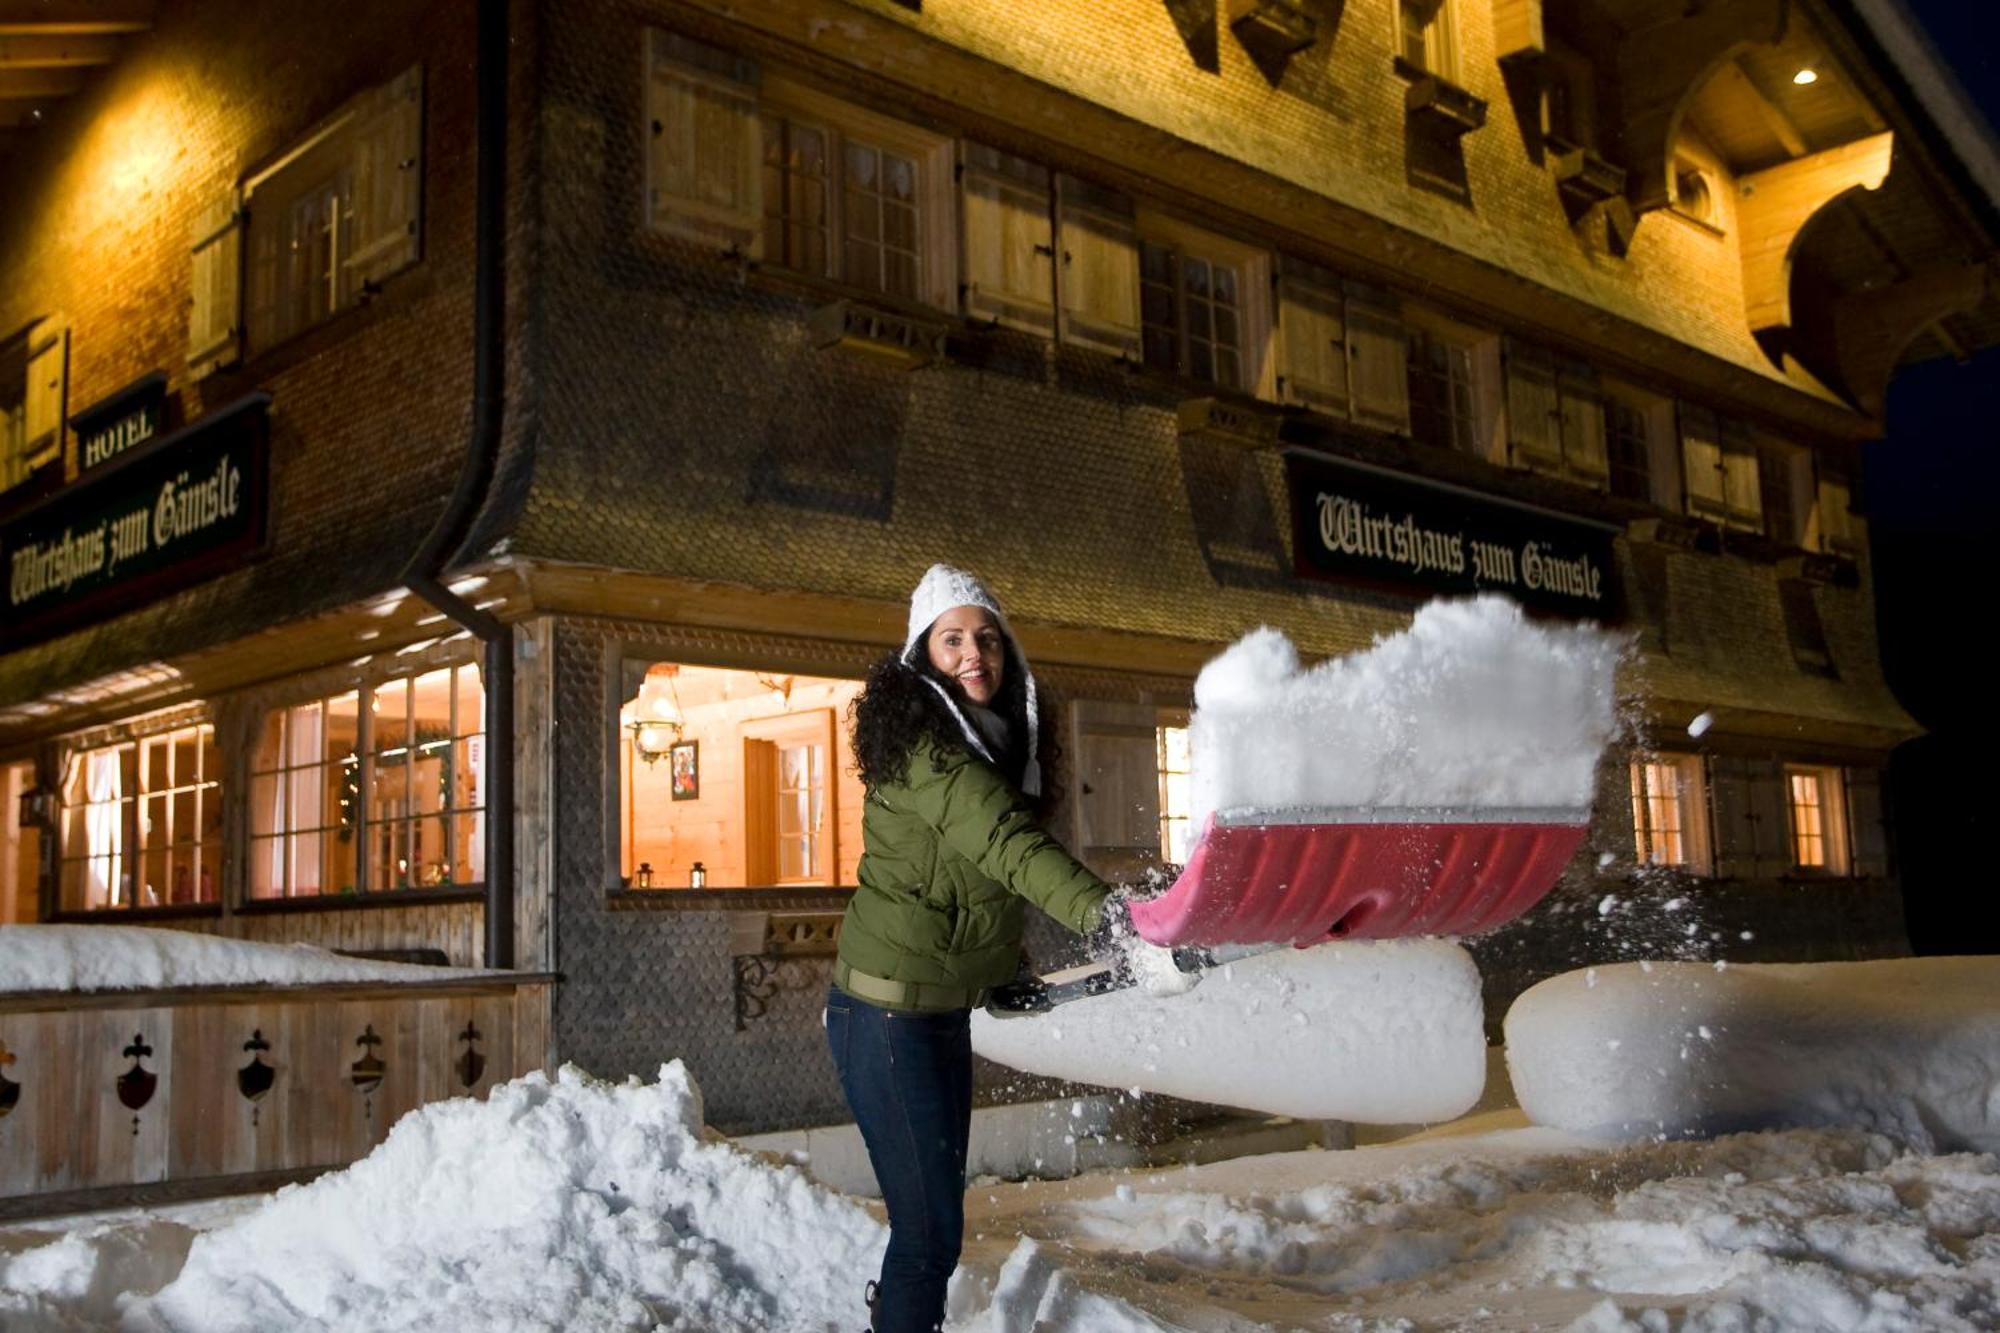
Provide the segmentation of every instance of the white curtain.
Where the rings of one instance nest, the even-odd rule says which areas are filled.
[[[86,758],[87,904],[92,907],[118,905],[122,881],[123,825],[121,750],[114,748],[90,753]]]

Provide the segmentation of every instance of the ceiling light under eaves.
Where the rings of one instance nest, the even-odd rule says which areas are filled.
[[[1801,68],[1793,75],[1792,82],[1796,85],[1803,86],[1815,83],[1819,76],[1813,68]]]

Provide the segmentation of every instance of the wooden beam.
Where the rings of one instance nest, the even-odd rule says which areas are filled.
[[[1820,210],[1839,197],[1857,189],[1877,190],[1890,170],[1894,136],[1885,132],[1739,178],[1737,209],[1746,311],[1752,332],[1762,339],[1791,324],[1790,284],[1792,261],[1800,236]]]
[[[1805,156],[1809,150],[1805,140],[1788,115],[1781,110],[1736,58],[1724,62],[1715,76],[1716,81],[1733,89],[1753,106],[1764,124],[1780,142],[1789,156],[1795,158]]]
[[[1834,304],[1835,353],[1845,388],[1863,410],[1879,417],[1885,404],[1887,387],[1907,347],[1926,329],[1941,330],[1944,317],[1971,312],[1987,297],[1993,274],[1988,264],[1947,264],[1921,271],[1904,281],[1842,296]]]
[[[1628,194],[1635,210],[1642,213],[1670,206],[1673,201],[1673,149],[1687,105],[1711,75],[1742,48],[1782,40],[1786,23],[1786,0],[1716,0],[1698,13],[1627,33],[1617,53],[1621,158],[1628,171]]]
[[[120,38],[108,35],[0,35],[0,69],[53,68],[110,64],[119,54]]]
[[[0,37],[21,35],[60,36],[126,33],[149,30],[153,25],[157,8],[156,0],[0,0]]]
[[[1492,19],[1497,59],[1502,62],[1519,59],[1534,59],[1545,53],[1543,14],[1543,0],[1492,0]]]
[[[79,67],[61,68],[32,68],[0,69],[0,99],[65,97],[80,91],[87,78],[85,70]]]

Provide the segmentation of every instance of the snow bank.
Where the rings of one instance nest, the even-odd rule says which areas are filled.
[[[1516,1000],[1505,1021],[1508,1062],[1521,1107],[1538,1123],[1597,1134],[1696,1134],[1787,1125],[1852,1125],[1874,1129],[1922,1149],[2000,1151],[2000,957],[1968,957],[1793,965],[1621,964],[1567,973],[1537,984]]]
[[[553,1084],[537,1073],[495,1089],[486,1102],[463,1099],[431,1104],[403,1117],[375,1152],[346,1170],[277,1194],[265,1209],[197,1239],[178,1279],[127,1312],[125,1333],[260,1333],[273,1329],[510,1333],[562,1329],[761,1333],[858,1325],[862,1282],[876,1271],[887,1232],[862,1207],[815,1184],[794,1167],[769,1165],[730,1145],[702,1137],[700,1094],[677,1061],[653,1085],[605,1083],[566,1067]]]
[[[1274,628],[1255,630],[1204,667],[1197,680],[1190,734],[1195,825],[1215,811],[1321,806],[1584,807],[1590,803],[1597,754],[1615,731],[1614,671],[1623,646],[1620,638],[1590,626],[1552,626],[1529,621],[1515,603],[1498,596],[1427,603],[1406,631],[1380,639],[1370,649],[1301,670],[1294,646]]]
[[[1195,1100],[1306,1118],[1378,1123],[1430,1122],[1455,1117],[1478,1101],[1486,1069],[1480,978],[1467,952],[1448,940],[1329,942],[1306,950],[1282,949],[1218,968],[1188,995],[1155,996],[1137,988],[1071,1002],[1047,1015],[999,1019],[975,1010],[971,1038],[978,1054],[1027,1072],[1114,1087],[1133,1087]]]
[[[469,975],[473,971],[347,958],[314,946],[233,940],[193,932],[118,925],[0,925],[0,993],[31,991],[67,991],[237,985],[436,980]]]

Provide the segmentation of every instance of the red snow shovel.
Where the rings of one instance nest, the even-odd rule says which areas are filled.
[[[1176,963],[1188,972],[1288,945],[1304,947],[1330,940],[1473,934],[1495,928],[1525,913],[1552,889],[1588,829],[1589,809],[1311,809],[1229,812],[1210,817],[1178,879],[1162,896],[1130,903],[1133,926],[1148,943],[1174,948]],[[997,988],[987,1008],[998,1016],[1040,1012],[1062,1002],[1134,984],[1118,959]]]

